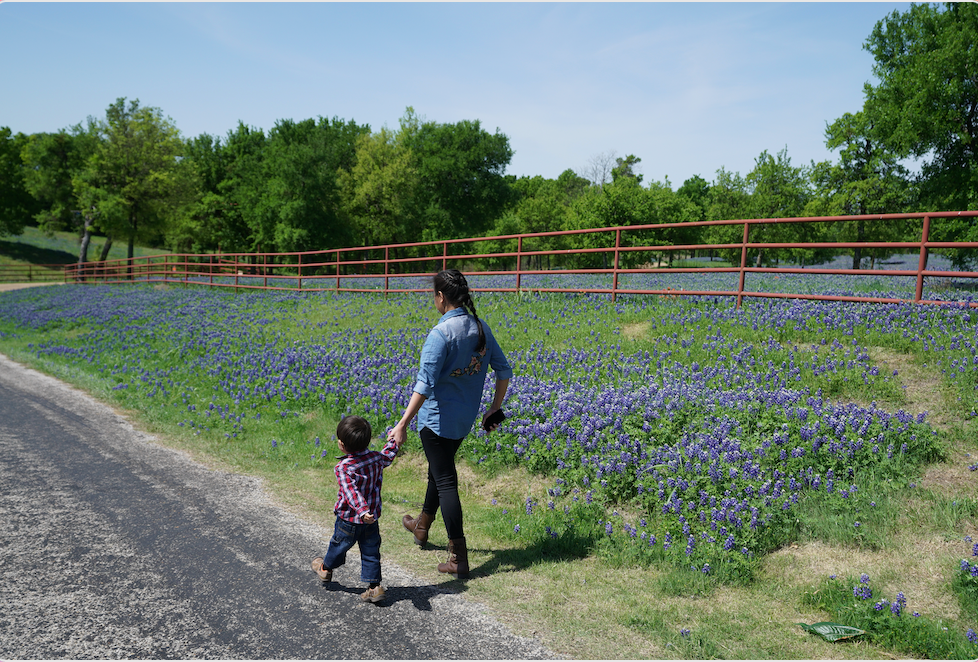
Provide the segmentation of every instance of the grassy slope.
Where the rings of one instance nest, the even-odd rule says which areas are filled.
[[[78,261],[79,241],[78,234],[71,232],[56,232],[50,237],[34,227],[26,227],[21,235],[0,237],[0,264],[70,264]],[[114,242],[109,254],[109,259],[123,259],[127,257],[127,246],[125,242]],[[97,259],[105,242],[105,237],[93,237],[89,247],[89,259]],[[166,250],[134,246],[134,255],[139,256],[162,254]]]

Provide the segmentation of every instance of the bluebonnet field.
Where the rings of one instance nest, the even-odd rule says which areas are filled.
[[[727,299],[599,296],[479,293],[476,304],[508,354],[515,371],[505,409],[510,418],[498,434],[472,433],[463,447],[467,457],[487,473],[515,465],[547,478],[552,487],[518,505],[500,504],[499,529],[514,537],[590,542],[597,549],[610,545],[637,562],[663,561],[727,579],[749,576],[754,559],[797,537],[811,508],[835,518],[846,542],[873,545],[874,510],[885,489],[913,488],[925,465],[940,459],[945,449],[926,412],[910,410],[897,372],[872,360],[872,348],[883,347],[936,367],[956,390],[964,416],[978,416],[978,319],[968,305],[922,306],[775,300],[748,301],[740,311]],[[68,287],[21,290],[0,295],[0,349],[16,348],[38,359],[84,371],[108,387],[124,406],[150,412],[174,426],[266,460],[300,468],[333,462],[332,429],[316,423],[350,413],[365,415],[378,433],[398,419],[409,397],[422,341],[436,317],[429,296],[276,292],[235,292],[204,288],[157,288],[137,285]],[[907,296],[888,281],[859,288],[886,296]],[[831,293],[852,294],[855,286],[836,279]],[[967,305],[968,295],[946,291]]]

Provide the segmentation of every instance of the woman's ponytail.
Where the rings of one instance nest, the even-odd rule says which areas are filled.
[[[467,281],[462,273],[454,269],[450,269],[439,272],[435,276],[433,282],[435,292],[441,292],[451,305],[461,307],[475,318],[479,333],[479,342],[476,348],[477,353],[483,351],[486,346],[486,337],[482,324],[477,315],[475,305],[471,297]]]

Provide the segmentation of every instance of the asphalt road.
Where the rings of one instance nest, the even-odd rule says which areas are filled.
[[[65,384],[0,357],[0,659],[154,658],[261,659],[535,659],[555,657],[534,640],[515,637],[477,605],[446,589],[426,584],[385,560],[383,567],[387,601],[377,605],[360,602],[359,559],[352,553],[347,565],[336,571],[332,588],[324,588],[308,565],[312,557],[320,555],[331,532],[277,508],[255,478],[209,470],[181,453],[162,447],[107,407]]]

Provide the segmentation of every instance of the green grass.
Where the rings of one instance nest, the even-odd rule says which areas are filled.
[[[838,339],[871,347],[875,363],[899,369],[899,375],[867,384],[855,381],[859,369],[813,379],[811,385],[839,399],[940,412],[943,423],[938,429],[943,456],[932,456],[926,481],[917,476],[868,480],[861,493],[843,505],[812,495],[787,534],[785,545],[741,566],[717,568],[715,574],[692,573],[578,524],[599,515],[602,506],[578,503],[569,517],[558,511],[530,517],[524,513],[527,497],[543,503],[552,481],[507,462],[459,462],[473,577],[463,583],[436,573],[448,543],[439,517],[432,529],[431,550],[418,550],[399,523],[402,513],[417,514],[425,488],[425,463],[415,437],[384,476],[384,556],[435,584],[448,586],[486,604],[520,635],[537,636],[555,651],[577,658],[670,658],[862,659],[925,654],[975,656],[961,634],[975,623],[967,586],[955,589],[959,560],[971,552],[964,535],[978,536],[978,499],[965,454],[978,451],[976,421],[966,416],[970,402],[966,387],[951,384],[913,343],[861,328],[853,338],[837,332]],[[14,330],[0,318],[0,352],[70,382],[123,409],[140,426],[156,434],[162,443],[186,450],[210,466],[261,476],[280,500],[309,519],[328,525],[336,489],[332,470],[336,415],[329,407],[311,408],[281,423],[274,404],[259,410],[263,420],[246,420],[247,433],[230,445],[216,422],[211,431],[180,426],[183,415],[176,407],[151,407],[129,390],[111,390],[123,379],[80,361],[39,355],[28,345],[46,342],[78,346],[92,329],[84,320],[53,323],[39,331]],[[622,342],[622,355],[661,347],[671,337],[701,339],[672,357],[684,365],[717,361],[720,350],[701,342],[706,328],[669,321],[670,312],[706,304],[683,301],[664,304],[652,313],[586,314],[586,307],[568,304],[569,297],[506,296],[480,298],[480,312],[492,321],[518,307],[545,320],[567,313],[567,323],[544,336],[532,328],[493,326],[508,352],[544,343],[549,348],[594,348],[599,342],[596,331]],[[325,330],[427,329],[437,316],[429,309],[406,310],[398,300],[350,296],[304,306],[299,299],[256,311],[249,321],[257,343],[309,343]],[[877,597],[904,591],[922,618],[873,622],[874,615],[853,609],[851,587],[827,576],[856,577],[870,572]],[[808,357],[823,335],[814,323],[807,329],[781,329],[772,335],[779,344],[763,356],[776,365]],[[851,618],[855,624],[870,620],[872,636],[833,645],[801,630],[795,623]],[[144,340],[159,357],[161,370],[183,371],[195,353],[162,330]],[[202,373],[192,388],[171,394],[174,401],[206,407],[215,388]],[[725,337],[757,345],[765,339],[749,328],[722,328]],[[124,351],[108,359],[108,369],[125,362]],[[937,385],[922,392],[914,387],[921,383]],[[546,528],[562,532],[555,542]],[[309,457],[328,449],[327,458]]]
[[[69,264],[77,262],[80,243],[78,234],[71,232],[58,232],[48,235],[36,228],[28,226],[21,235],[17,235],[0,237],[0,265],[55,264]],[[89,261],[97,260],[105,243],[106,238],[92,236],[88,252]],[[125,241],[115,241],[110,249],[108,260],[125,259],[127,255],[127,245]],[[161,254],[169,252],[163,249],[149,248],[141,246],[134,246],[134,255],[138,257]]]

